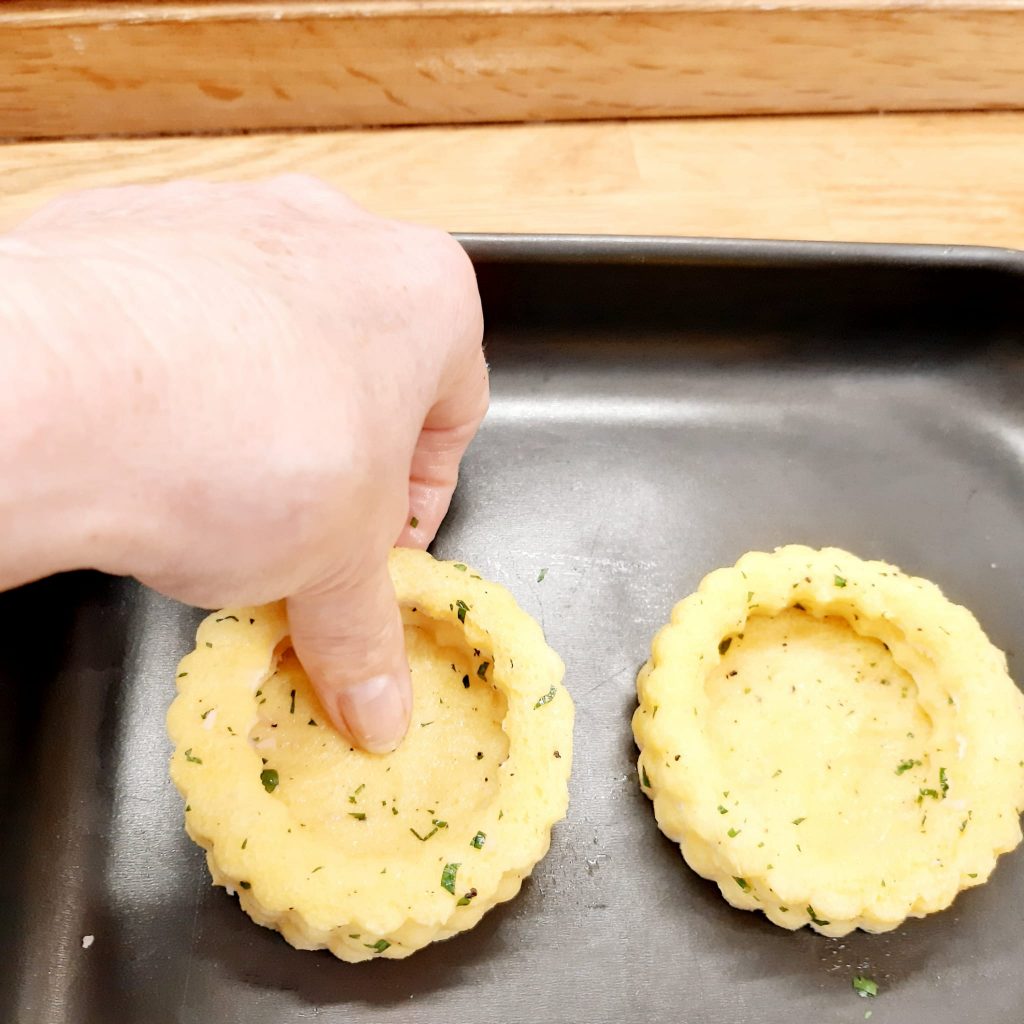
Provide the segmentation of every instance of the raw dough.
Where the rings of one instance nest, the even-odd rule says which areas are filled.
[[[1019,815],[1024,802],[1024,698],[1008,675],[1005,657],[990,643],[969,611],[948,601],[935,585],[880,562],[865,562],[844,551],[789,546],[770,554],[752,553],[706,577],[697,592],[677,605],[638,678],[639,707],[633,719],[642,788],[653,801],[658,822],[696,872],[716,882],[731,905],[763,912],[775,923],[792,930],[805,925],[837,937],[857,928],[880,932],[949,906],[960,890],[987,881],[998,856],[1021,842]]]
[[[196,649],[182,661],[167,726],[176,745],[170,773],[186,801],[186,829],[205,848],[214,883],[236,891],[246,913],[300,948],[328,948],[341,959],[398,958],[475,925],[490,907],[513,896],[549,846],[551,827],[566,814],[572,748],[573,703],[561,683],[564,668],[537,625],[503,588],[487,582],[462,563],[438,563],[423,552],[396,550],[389,564],[403,613],[416,699],[409,736],[395,753],[381,757],[354,750],[331,728],[290,647],[283,605],[221,611],[207,618],[199,628]]]

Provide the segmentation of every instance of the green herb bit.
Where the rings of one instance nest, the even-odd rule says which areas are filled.
[[[918,804],[922,803],[925,798],[939,799],[939,792],[932,788],[920,788],[917,800]]]
[[[718,646],[718,651],[721,656],[725,654],[730,648],[732,641],[732,637],[727,637],[721,641]]]
[[[182,672],[178,673],[176,678],[183,678],[188,676],[188,672]]]
[[[363,944],[366,948],[375,950],[378,953],[382,953],[390,947],[391,943],[383,938],[372,944]],[[413,518],[412,522],[415,527],[417,521]]]
[[[723,815],[728,813],[728,809],[722,805],[718,805],[717,809],[719,813]]]
[[[534,706],[533,706],[535,710],[551,702],[556,697],[556,688],[553,684],[548,692],[538,699]]]
[[[360,937],[360,933],[351,933],[347,936],[351,939],[359,939]]]
[[[186,761],[190,763],[203,764],[202,759],[192,754],[192,748],[188,748],[184,754]]]
[[[240,881],[239,884],[240,888],[247,890],[251,889],[251,883],[248,881]]]
[[[940,767],[939,772],[940,789],[942,798],[945,799],[949,789],[948,776],[944,767]]]
[[[471,839],[470,844],[474,849],[482,849],[486,841],[486,834],[482,831],[478,831],[475,836]]]
[[[864,976],[859,975],[852,978],[852,986],[857,993],[862,997],[874,997],[878,995],[878,984],[874,980]]]
[[[812,905],[808,905],[806,909],[808,916],[812,923],[820,927],[828,926],[830,922],[818,918]]]
[[[272,768],[261,771],[260,778],[261,782],[268,793],[272,793],[279,785],[279,774],[277,770]]]
[[[241,849],[244,850],[246,849],[248,840],[246,836],[241,845]]]
[[[470,607],[464,600],[460,599],[455,602],[458,611],[457,614],[460,622],[465,623],[466,615],[470,609]]]
[[[295,704],[296,690],[292,689],[290,693],[290,713],[294,715],[295,709]]]
[[[913,759],[906,759],[899,764],[896,769],[896,774],[900,775],[913,768],[921,765],[921,761]]]
[[[349,812],[349,816],[359,821],[366,821],[366,816],[365,812]]]
[[[806,820],[806,816],[802,816],[792,820],[792,824],[796,826],[800,825],[804,821]]]
[[[772,779],[776,778],[782,774],[782,769],[778,769],[772,774]]]
[[[978,873],[968,873],[968,877],[974,879],[978,877]]]
[[[731,826],[727,833],[730,838],[734,838],[740,834],[741,830]]]
[[[477,670],[477,676],[483,680],[486,680],[486,674],[490,663],[487,661],[483,661],[480,665]]]
[[[316,873],[323,869],[324,865],[320,865],[311,870],[311,874]]]
[[[432,830],[425,835],[420,835],[414,828],[410,827],[409,831],[421,842],[425,842],[431,838],[438,831],[438,827],[435,826]]]
[[[448,827],[448,823],[445,821],[436,819],[432,819],[432,823],[439,829],[443,829]]]
[[[447,863],[442,871],[441,882],[441,886],[446,890],[453,895],[455,894],[455,885],[456,875],[461,863]]]
[[[839,588],[845,588],[847,585],[847,579],[838,575],[834,575],[834,585]]]
[[[646,770],[646,767],[642,765],[641,768],[641,783],[644,788],[651,788],[650,780]]]
[[[468,891],[457,902],[456,906],[467,906],[477,894],[476,888],[472,888]]]
[[[745,878],[733,876],[733,879],[743,892],[751,892],[751,886]]]
[[[463,572],[467,571],[467,565],[462,563],[454,563],[453,568],[459,571]]]
[[[410,526],[414,529],[418,528],[419,522],[417,516],[412,516],[409,521]]]
[[[398,813],[397,807],[394,806],[393,805],[391,809],[393,816],[397,816],[399,812]]]
[[[205,720],[210,713],[215,709],[211,707],[205,710],[200,716],[201,720]]]
[[[186,804],[185,808],[184,809],[186,813],[191,811],[189,810],[191,810],[190,804]]]
[[[547,574],[548,570],[546,567],[541,569],[539,574],[537,578],[537,583],[543,582]]]

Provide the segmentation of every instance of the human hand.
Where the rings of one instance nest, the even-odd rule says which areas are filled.
[[[52,203],[0,241],[0,250],[48,283],[45,289],[21,289],[16,323],[46,324],[34,339],[45,363],[24,374],[37,400],[22,434],[50,439],[33,468],[36,493],[60,495],[75,545],[63,544],[46,571],[87,565],[135,577],[167,595],[203,607],[262,603],[286,597],[294,647],[335,727],[369,751],[391,750],[405,733],[411,710],[411,688],[400,617],[385,563],[393,544],[426,547],[448,509],[461,458],[488,406],[487,372],[481,348],[482,316],[472,267],[459,245],[442,232],[373,217],[326,184],[310,178],[290,176],[259,183],[215,185],[196,181],[80,192]],[[32,525],[21,522],[18,535],[24,562]]]

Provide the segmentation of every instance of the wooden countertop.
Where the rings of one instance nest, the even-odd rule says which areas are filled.
[[[50,196],[78,187],[161,180],[181,175],[226,180],[303,170],[330,180],[376,211],[461,231],[633,233],[987,244],[1024,248],[1024,113],[844,115],[382,129],[290,134],[21,143],[0,146],[0,224],[9,223]]]

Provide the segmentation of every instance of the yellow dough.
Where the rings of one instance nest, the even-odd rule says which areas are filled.
[[[573,703],[561,683],[564,668],[537,625],[502,587],[486,581],[463,564],[437,562],[423,552],[395,550],[389,566],[402,609],[414,690],[414,710],[409,735],[397,752],[382,757],[353,749],[331,728],[288,643],[284,606],[224,610],[208,617],[199,628],[196,649],[180,663],[177,696],[168,713],[168,730],[177,747],[171,761],[171,776],[186,801],[186,829],[205,850],[214,883],[236,891],[247,914],[300,948],[328,948],[341,959],[397,958],[471,927],[495,904],[511,898],[549,847],[551,827],[566,814],[572,747]]]
[[[842,550],[788,546],[771,553],[748,553],[734,567],[713,572],[673,610],[671,621],[654,639],[651,658],[638,677],[639,706],[633,719],[642,788],[653,801],[658,823],[697,873],[718,883],[723,896],[735,907],[763,911],[775,924],[792,929],[806,925],[834,937],[858,928],[880,932],[949,906],[959,891],[988,880],[998,856],[1015,848],[1021,840],[1019,816],[1024,802],[1024,698],[1008,675],[1006,662],[967,610],[948,601],[935,585],[880,562],[865,562]]]

